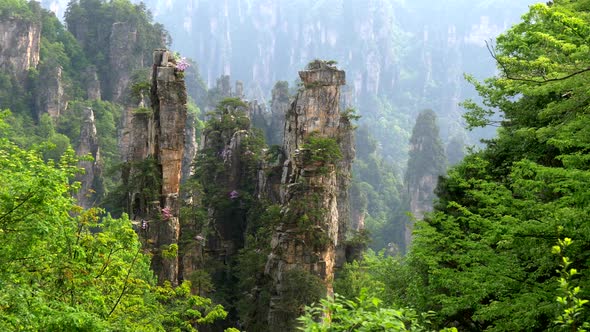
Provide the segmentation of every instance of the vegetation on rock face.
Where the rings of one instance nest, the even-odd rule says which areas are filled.
[[[282,291],[284,295],[276,305],[275,310],[281,312],[281,317],[285,318],[285,323],[289,322],[293,325],[288,326],[289,330],[293,330],[298,326],[296,318],[304,313],[304,303],[316,303],[326,296],[326,289],[321,279],[307,271],[296,268],[285,272],[281,282]]]
[[[325,174],[330,171],[330,167],[334,166],[342,157],[342,153],[339,144],[335,138],[323,137],[320,136],[315,133],[311,133],[305,140],[301,148],[303,155],[303,162],[305,166],[318,166],[318,171]]]
[[[197,236],[202,236],[208,245],[209,251],[201,260],[198,274],[209,276],[211,296],[230,310],[230,316],[226,322],[237,320],[238,316],[249,326],[259,326],[261,315],[253,309],[265,307],[260,303],[261,298],[243,298],[238,294],[248,294],[253,291],[263,271],[269,244],[270,228],[274,215],[271,208],[265,212],[267,204],[256,200],[255,195],[258,166],[264,155],[265,142],[261,131],[250,128],[250,120],[246,112],[248,105],[238,98],[226,98],[219,102],[215,110],[209,113],[203,131],[205,145],[201,147],[195,162],[195,174],[186,187],[197,201],[184,207],[181,216],[182,227],[186,230],[184,243],[190,243]],[[231,252],[225,252],[224,243],[231,243]],[[255,321],[249,316],[255,314]],[[184,254],[182,245],[180,251]]]
[[[40,13],[41,9],[38,2],[30,2],[19,0],[0,0],[0,18],[5,19],[16,19],[28,21],[38,21],[40,17]]]

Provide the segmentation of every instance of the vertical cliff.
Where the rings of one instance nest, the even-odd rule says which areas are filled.
[[[137,49],[140,47],[137,26],[129,22],[115,22],[112,26],[109,47],[110,46],[108,64],[109,68],[107,81],[104,87],[107,89],[106,94],[107,99],[116,102],[122,102],[130,85],[130,79],[133,71],[144,67],[143,61],[143,57],[137,53]]]
[[[101,86],[97,71],[94,66],[88,66],[82,76],[83,78],[84,84],[86,88],[86,98],[89,100],[101,100],[102,96],[101,91]]]
[[[182,165],[181,178],[181,182],[184,182],[192,176],[194,172],[194,170],[192,166],[198,150],[197,135],[196,123],[197,119],[195,114],[191,113],[187,113],[187,120],[185,126],[185,144],[184,148]]]
[[[145,240],[147,246],[153,253],[152,266],[160,282],[169,281],[174,285],[178,283],[179,265],[178,254],[178,241],[180,233],[179,213],[180,207],[179,197],[182,162],[185,138],[185,127],[187,116],[187,97],[183,76],[176,68],[170,53],[164,50],[155,50],[150,97],[151,101],[151,111],[135,112],[131,121],[131,136],[128,154],[128,167],[124,172],[123,176],[129,190],[128,197],[128,207],[140,233]]]
[[[14,77],[22,84],[26,78],[29,70],[36,67],[40,59],[40,48],[41,26],[40,17],[28,19],[8,15],[7,17],[0,16],[0,45],[3,45],[0,49],[0,69],[2,72],[9,73]]]
[[[304,86],[297,95],[287,114],[284,132],[283,148],[286,158],[283,166],[281,200],[283,206],[281,221],[274,231],[265,273],[270,277],[272,286],[269,316],[269,325],[271,331],[284,331],[293,329],[294,319],[300,312],[301,306],[332,292],[332,283],[336,261],[336,249],[339,244],[341,226],[349,222],[339,214],[348,203],[339,190],[348,186],[352,148],[349,137],[351,130],[350,124],[342,119],[339,105],[340,97],[340,86],[345,84],[345,73],[324,62],[315,60],[307,69],[299,73]],[[293,290],[293,284],[307,284],[298,290]],[[325,291],[310,285],[320,283]]]
[[[352,217],[350,195],[350,187],[352,176],[352,165],[355,158],[355,150],[354,127],[351,123],[351,119],[346,116],[341,115],[339,125],[339,135],[338,140],[342,158],[336,164],[337,196],[339,221],[338,236],[338,240],[336,248],[336,267],[340,268],[348,259],[360,253],[354,252],[354,248],[347,248],[346,241],[351,233],[365,230],[363,225],[361,225],[357,222],[353,224]]]
[[[270,112],[265,111],[257,116],[257,118],[252,118],[256,126],[264,130],[267,144],[270,145],[281,145],[284,134],[283,130],[284,130],[285,117],[290,105],[289,83],[285,81],[280,81],[274,84],[272,91],[272,97],[270,105]]]
[[[76,148],[76,154],[80,156],[85,156],[90,155],[93,160],[83,160],[79,162],[79,167],[83,169],[83,173],[78,175],[76,180],[81,182],[81,187],[77,193],[76,198],[79,205],[86,209],[93,207],[97,197],[96,192],[99,186],[101,174],[100,159],[100,148],[99,148],[94,111],[89,106],[82,109],[82,122],[79,142]]]
[[[202,147],[202,152],[197,164],[200,169],[199,176],[203,186],[205,199],[204,203],[208,210],[208,219],[205,226],[209,234],[205,251],[210,258],[225,265],[237,251],[243,247],[244,241],[244,231],[246,227],[246,209],[243,200],[246,194],[244,186],[250,179],[245,178],[244,142],[250,135],[250,122],[246,112],[247,108],[246,104],[236,99],[227,99],[230,103],[222,102],[217,109],[218,113],[212,116],[218,117],[219,121],[210,121],[210,126],[204,131],[201,143]]]
[[[39,78],[36,82],[35,92],[35,106],[37,113],[37,117],[39,117],[43,114],[48,113],[53,119],[57,119],[67,107],[68,103],[64,88],[64,82],[62,76],[62,67],[56,64],[51,63],[40,66]]]

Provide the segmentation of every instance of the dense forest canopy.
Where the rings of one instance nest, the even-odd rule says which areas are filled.
[[[0,0],[0,253],[0,331],[12,331],[587,331],[590,327],[590,157],[590,54],[590,0],[559,0],[534,4],[511,1],[365,1],[356,0],[296,1],[164,1],[94,0],[50,1]],[[45,7],[63,12],[63,21]],[[165,50],[173,44],[181,53]]]

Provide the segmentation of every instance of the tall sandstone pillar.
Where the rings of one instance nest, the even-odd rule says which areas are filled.
[[[179,198],[181,174],[185,137],[185,126],[187,119],[187,96],[183,74],[177,70],[171,54],[165,50],[155,50],[150,97],[151,103],[151,112],[141,112],[134,114],[131,123],[131,136],[126,158],[129,166],[124,178],[130,189],[128,200],[128,209],[147,247],[153,253],[152,266],[160,282],[169,281],[174,285],[178,284],[179,265],[177,253],[180,232],[179,215],[180,205]]]
[[[288,331],[294,329],[294,319],[300,314],[299,310],[305,302],[309,301],[309,297],[299,295],[292,287],[297,281],[289,279],[306,275],[304,279],[309,281],[317,280],[322,283],[326,291],[319,296],[333,293],[332,283],[336,261],[336,254],[339,243],[339,229],[349,222],[339,215],[339,205],[345,205],[349,203],[338,199],[348,198],[339,194],[339,190],[347,186],[350,174],[342,174],[350,171],[351,143],[349,137],[352,129],[348,121],[342,117],[339,104],[340,96],[340,86],[345,84],[345,73],[324,62],[316,60],[310,64],[306,70],[299,72],[304,88],[298,93],[287,114],[284,132],[283,148],[286,158],[283,168],[280,199],[283,206],[281,221],[274,231],[271,244],[272,250],[267,262],[265,273],[269,276],[272,285],[269,315],[270,331]],[[336,159],[330,157],[329,152],[335,146],[340,156]],[[304,302],[293,305],[294,298]]]

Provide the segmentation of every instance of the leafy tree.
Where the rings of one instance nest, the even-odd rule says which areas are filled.
[[[0,328],[9,331],[33,330],[60,331],[133,330],[155,331],[179,329],[193,331],[196,324],[209,323],[226,315],[221,306],[212,306],[209,300],[190,295],[188,283],[177,289],[155,287],[155,279],[149,267],[149,256],[145,254],[128,218],[114,219],[109,216],[100,217],[101,210],[93,209],[85,211],[76,206],[71,194],[79,184],[70,182],[77,171],[73,150],[67,149],[59,160],[45,160],[37,147],[26,151],[5,138],[8,128],[3,115],[0,119],[0,240],[3,244],[0,259]]]
[[[398,309],[384,306],[382,300],[376,297],[367,296],[366,288],[356,300],[349,300],[337,294],[334,299],[322,299],[319,305],[306,308],[306,314],[298,319],[303,325],[299,330],[308,332],[349,331],[427,331],[429,330],[420,324],[419,316],[411,309]],[[454,328],[442,330],[447,332],[458,331]]]
[[[437,320],[440,325],[458,324],[465,329],[500,331],[559,329],[554,322],[564,313],[555,299],[564,291],[556,288],[562,266],[551,253],[552,246],[561,236],[571,238],[574,244],[568,247],[569,268],[580,272],[571,279],[570,287],[580,287],[576,297],[588,298],[589,275],[588,256],[590,240],[588,187],[590,178],[588,159],[590,137],[587,133],[589,102],[587,97],[588,79],[587,31],[590,24],[588,1],[556,1],[551,3],[533,5],[520,23],[498,38],[496,46],[489,49],[499,65],[500,74],[481,83],[470,78],[483,98],[483,107],[469,101],[464,104],[469,110],[466,119],[473,126],[501,124],[497,138],[487,141],[485,149],[470,154],[441,181],[437,190],[439,200],[434,213],[418,224],[413,248],[408,258],[409,264],[419,281],[419,286],[411,290],[409,299],[417,309],[440,311]],[[589,313],[581,310],[576,319],[581,322],[588,321]]]
[[[24,19],[28,21],[35,21],[39,19],[39,15],[41,10],[39,3],[35,2],[29,2],[21,0],[0,0],[0,18],[9,18]]]

